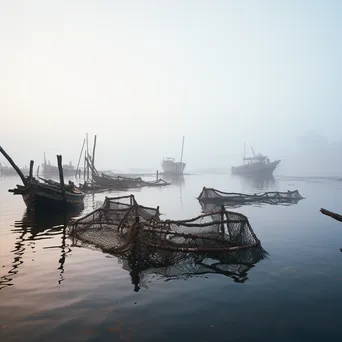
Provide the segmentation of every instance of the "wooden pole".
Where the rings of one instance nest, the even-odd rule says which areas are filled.
[[[88,137],[88,133],[86,133],[86,146],[87,148],[86,155],[89,156],[89,150]],[[89,165],[87,162],[87,182],[89,179]]]
[[[32,159],[30,162],[29,177],[29,179],[32,179],[33,175],[33,170],[34,162]]]
[[[64,183],[64,179],[62,163],[62,157],[61,155],[57,155],[57,160],[59,172],[60,183],[63,199],[63,200],[66,205],[66,197]]]
[[[1,146],[0,147],[0,151],[3,155],[8,161],[18,174],[22,181],[24,185],[27,185],[27,181],[21,170],[19,168],[14,162],[11,158]]]
[[[77,177],[79,167],[83,151],[85,143],[85,139],[84,138],[83,142],[79,158],[77,166],[76,171],[75,177]]]
[[[93,173],[97,173],[98,174],[96,170],[93,166],[93,164],[89,162],[88,158],[86,158],[86,161],[90,168],[92,172]]]
[[[158,169],[156,175],[156,179],[158,182]]]
[[[36,173],[38,179],[39,175],[39,172],[40,166],[38,165]]]
[[[85,150],[84,157],[84,182],[86,182],[86,152]]]
[[[184,135],[183,137],[182,144],[181,157],[180,161],[182,164],[183,157],[184,143]]]
[[[325,215],[329,216],[338,221],[342,222],[342,215],[340,215],[336,213],[332,212],[322,208],[321,210],[320,208],[320,212]]]
[[[92,158],[92,163],[93,167],[95,167],[94,162],[95,164],[95,153],[96,147],[97,137],[95,134],[94,139],[93,151]]]

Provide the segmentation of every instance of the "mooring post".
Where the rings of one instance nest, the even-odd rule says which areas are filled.
[[[34,162],[32,159],[30,162],[29,177],[30,181],[31,180],[33,176],[33,170]]]
[[[63,200],[66,205],[66,196],[64,184],[64,179],[62,163],[62,157],[61,155],[57,155],[57,160],[59,172],[60,183],[63,199]]]
[[[157,169],[156,176],[156,177],[157,182],[159,178],[158,177],[158,171]]]
[[[38,165],[36,172],[37,179],[39,176],[39,172],[40,166]]]

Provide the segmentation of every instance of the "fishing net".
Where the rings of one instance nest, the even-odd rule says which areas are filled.
[[[149,283],[154,282],[159,279],[173,280],[174,279],[186,279],[192,277],[207,277],[208,274],[217,274],[231,278],[234,282],[243,283],[248,280],[248,273],[254,266],[258,262],[268,255],[260,246],[258,247],[242,251],[229,253],[224,255],[213,257],[211,254],[210,257],[204,254],[183,253],[183,257],[179,260],[171,264],[159,266],[159,267],[142,263],[131,259],[119,259],[122,264],[124,269],[130,272],[132,282],[135,286],[137,292],[141,287],[148,288]]]
[[[114,198],[106,197],[103,205],[92,212],[77,220],[71,221],[71,226],[70,235],[79,239],[85,243],[93,245],[105,251],[115,253],[120,251],[124,252],[129,247],[130,241],[130,229],[138,217],[141,222],[159,220],[159,208],[151,208],[142,206],[137,204],[133,195],[128,196],[116,197]]]
[[[254,194],[232,193],[223,192],[216,189],[204,187],[201,193],[198,198],[199,201],[203,203],[218,204],[240,204],[238,205],[253,203],[258,202],[262,203],[275,204],[283,204],[290,203],[288,204],[296,203],[303,198],[297,190],[284,192],[267,192],[259,194]]]
[[[101,207],[89,214],[71,223],[70,232],[74,245],[95,247],[119,257],[119,261],[124,269],[129,271],[135,291],[139,291],[140,287],[147,287],[148,283],[159,278],[176,279],[184,277],[204,276],[210,273],[220,274],[231,278],[237,282],[243,282],[248,279],[247,274],[254,264],[267,256],[267,252],[263,249],[246,216],[239,213],[228,211],[223,207],[218,211],[205,214],[186,220],[160,220],[159,207],[155,208],[144,207],[138,204],[133,195],[115,198],[107,198]]]
[[[233,252],[259,246],[260,242],[256,236],[246,216],[239,213],[227,211],[223,208],[219,211],[201,215],[188,220],[160,220],[159,208],[150,208],[139,205],[132,195],[118,198],[107,198],[102,206],[91,213],[73,222],[71,226],[70,235],[84,243],[90,244],[101,249],[106,252],[119,255],[137,255],[143,260],[150,264],[159,265],[171,264],[183,258],[182,253],[212,253]]]

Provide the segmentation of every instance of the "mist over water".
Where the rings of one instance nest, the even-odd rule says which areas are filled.
[[[22,183],[19,177],[1,174],[1,168],[10,165],[0,154],[0,341],[214,341],[341,341],[342,232],[340,223],[319,213],[321,207],[341,214],[342,169],[341,108],[342,2],[310,0],[265,1],[189,0],[64,1],[14,0],[2,3],[0,14],[0,144],[22,169],[34,161],[34,175],[45,159],[57,166],[56,155],[63,155],[63,164],[77,165],[85,135],[89,135],[89,151],[97,135],[95,162],[97,170],[117,173],[142,173],[145,180],[156,180],[156,172],[172,184],[161,188],[149,187],[124,191],[106,191],[85,194],[83,211],[64,216],[58,213],[36,216],[28,211],[20,195],[14,196],[7,191]],[[76,244],[63,227],[70,218],[87,214],[102,204],[106,196],[120,196],[133,193],[139,204],[160,208],[162,219],[190,219],[204,210],[196,198],[204,186],[227,192],[251,194],[269,191],[297,191],[306,198],[293,205],[240,205],[229,209],[246,215],[268,256],[252,263],[223,264],[208,257],[194,267],[190,261],[164,270],[153,268],[142,269],[93,247]],[[248,157],[260,153],[280,163],[271,177],[242,177],[231,174],[231,168],[243,164],[244,145]],[[185,140],[182,162],[186,163],[185,176],[169,179],[161,173],[163,157],[181,158],[182,136]],[[82,184],[85,179],[74,179],[72,172],[64,178]],[[82,153],[79,167],[85,166]]]

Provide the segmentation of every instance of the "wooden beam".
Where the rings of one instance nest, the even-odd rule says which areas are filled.
[[[61,155],[57,155],[57,160],[59,172],[60,184],[62,192],[63,199],[65,204],[66,204],[66,196],[64,184],[64,179],[62,163],[62,157]]]
[[[33,175],[33,170],[34,162],[32,159],[30,162],[29,175],[29,179],[32,179]]]
[[[8,161],[15,170],[21,179],[24,185],[27,185],[27,180],[20,169],[19,168],[14,162],[11,158],[1,146],[0,147],[0,151],[3,155]]]
[[[338,221],[342,222],[342,215],[340,215],[336,213],[329,211],[325,209],[321,208],[320,211],[323,214],[329,216]]]

